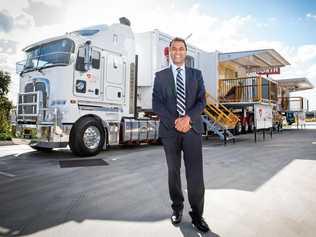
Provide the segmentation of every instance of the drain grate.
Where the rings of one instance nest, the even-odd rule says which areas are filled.
[[[102,159],[81,159],[79,160],[63,160],[59,161],[59,164],[61,168],[65,168],[80,167],[97,166],[105,166],[110,164],[108,163]]]

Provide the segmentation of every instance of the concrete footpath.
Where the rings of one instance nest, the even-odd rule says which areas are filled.
[[[272,139],[267,135],[265,142],[259,135],[258,142],[254,143],[252,134],[240,136],[235,144],[224,146],[214,139],[204,141],[203,151],[204,157],[204,173],[206,190],[204,216],[213,232],[202,234],[193,229],[190,223],[184,168],[182,167],[183,188],[185,193],[185,211],[183,221],[177,228],[168,221],[171,213],[167,185],[167,171],[162,146],[146,146],[115,148],[88,159],[102,159],[109,165],[84,167],[60,168],[60,160],[78,160],[66,148],[47,154],[34,151],[26,146],[0,146],[0,236],[67,236],[112,237],[116,236],[175,237],[217,236],[226,237],[316,237],[316,129],[300,130],[291,129],[275,134]]]

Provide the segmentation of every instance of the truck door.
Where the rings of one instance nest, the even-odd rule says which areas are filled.
[[[78,96],[90,98],[99,99],[100,98],[101,78],[101,73],[100,60],[101,52],[96,49],[92,48],[91,55],[91,65],[89,66],[89,70],[85,72],[83,71],[78,70],[78,69],[83,67],[83,66],[79,64],[83,64],[84,56],[83,52],[79,48],[78,56],[76,64],[75,76],[73,77],[75,78],[74,83],[75,83],[74,88],[74,94]]]
[[[121,104],[125,102],[126,68],[126,62],[124,61],[122,56],[114,54],[108,53],[107,53],[104,59],[104,66],[105,70],[103,70],[104,86],[104,101],[111,103],[120,104]]]

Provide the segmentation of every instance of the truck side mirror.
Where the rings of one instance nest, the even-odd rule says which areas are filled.
[[[76,67],[75,65],[76,70],[81,71],[79,72],[83,72],[87,71],[85,69],[84,60],[85,56],[85,52],[84,47],[80,47],[78,50],[78,53],[76,61]]]
[[[92,61],[92,49],[90,45],[91,43],[91,41],[87,41],[84,46],[84,65],[85,71],[88,71],[90,68]]]

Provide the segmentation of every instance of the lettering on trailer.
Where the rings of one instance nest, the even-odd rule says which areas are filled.
[[[266,69],[262,71],[258,71],[257,74],[260,75],[267,75],[276,74],[280,74],[280,67],[273,67]]]

